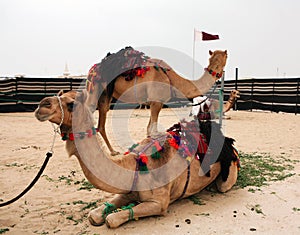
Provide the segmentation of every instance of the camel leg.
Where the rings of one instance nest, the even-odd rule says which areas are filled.
[[[218,177],[216,181],[217,187],[220,192],[226,192],[231,189],[236,182],[237,180],[238,172],[238,168],[235,161],[234,163],[232,160],[229,170],[229,174],[227,180],[224,182],[221,177],[221,176]]]
[[[162,204],[159,202],[151,201],[147,201],[149,202],[143,202],[133,207],[132,206],[133,214],[133,218],[131,219],[137,219],[141,217],[151,216],[156,215],[161,215],[165,213],[167,209],[168,208],[162,208]],[[130,216],[130,212],[127,208],[127,210],[122,210],[116,213],[109,214],[106,219],[106,225],[110,228],[116,228],[120,226],[122,224],[128,221],[129,221]]]
[[[147,128],[147,136],[152,136],[150,135],[157,132],[158,116],[160,111],[161,111],[163,104],[160,102],[151,101],[150,104],[150,109],[151,113],[149,122]]]
[[[105,220],[103,219],[102,214],[106,206],[104,204],[99,207],[89,212],[88,218],[91,224],[95,226],[99,226],[103,224],[104,224]],[[120,195],[115,195],[114,198],[109,201],[109,203],[113,204],[116,208],[121,208],[121,207],[129,204],[132,200],[128,194],[124,194]]]
[[[111,100],[105,96],[104,95],[102,96],[101,94],[101,96],[98,103],[99,118],[98,123],[98,127],[99,131],[107,146],[112,156],[118,155],[120,153],[113,149],[107,137],[106,132],[105,126],[107,114],[108,110],[109,112],[110,104]]]

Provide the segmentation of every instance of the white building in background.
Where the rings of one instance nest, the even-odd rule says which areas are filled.
[[[64,74],[57,77],[60,78],[74,78],[83,79],[87,78],[87,75],[82,74],[80,75],[72,75],[68,67],[68,65],[69,64],[65,63],[65,67],[63,73]]]
[[[65,68],[63,74],[64,77],[68,78],[70,74],[70,71],[69,71],[67,63],[65,63]]]

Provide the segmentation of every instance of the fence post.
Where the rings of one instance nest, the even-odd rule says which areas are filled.
[[[297,115],[298,108],[299,96],[299,88],[300,78],[298,78],[297,81],[297,87],[296,102],[295,111],[295,115]]]
[[[235,68],[235,90],[238,90],[238,68]],[[237,106],[238,100],[239,99],[237,99],[234,105],[234,110],[236,111],[238,108],[238,104]]]
[[[72,83],[73,79],[71,77],[70,82],[70,90],[72,90]]]
[[[225,75],[225,71],[223,71],[223,74],[221,80],[221,89],[219,91],[219,122],[221,129],[222,127],[223,113],[223,109],[224,101],[223,103],[224,97],[224,83]]]
[[[254,83],[254,79],[251,79],[251,96],[250,94],[251,100],[251,104],[250,109],[252,113],[253,105],[253,97]]]
[[[273,86],[272,93],[273,91],[272,96],[272,108],[271,106],[272,112],[276,110],[274,110],[274,105],[275,91],[275,81],[273,78],[272,81]]]
[[[15,97],[16,103],[17,105],[19,101],[18,98],[18,78],[16,78],[15,83]]]

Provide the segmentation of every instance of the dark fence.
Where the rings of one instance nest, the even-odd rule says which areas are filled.
[[[79,79],[59,78],[22,78],[5,78],[7,79],[0,78],[0,112],[28,112],[32,111],[36,109],[41,99],[48,96],[52,96],[56,94],[61,90],[65,90],[66,91],[74,89],[80,89],[84,88],[85,84],[83,80]]]
[[[225,86],[227,90],[236,89],[241,92],[241,97],[238,101],[236,107],[237,110],[251,110],[256,109],[263,110],[267,110],[275,112],[279,112],[296,113],[294,114],[300,113],[300,99],[299,95],[300,89],[299,85],[300,83],[300,78],[271,78],[267,79],[247,79],[235,81],[236,80],[225,81]]]
[[[255,109],[266,110],[277,112],[300,113],[300,105],[299,88],[300,78],[278,79],[269,78],[271,79],[255,79],[233,80],[225,81],[224,88],[224,100],[227,100],[231,90],[234,89],[238,89],[241,93],[241,97],[238,101],[235,107],[236,110],[251,110]],[[0,78],[0,112],[15,112],[34,111],[40,100],[45,97],[55,95],[62,89],[66,91],[74,89],[83,89],[85,86],[85,80],[68,78]],[[220,87],[220,83],[215,91],[211,90],[208,94],[213,93],[212,98],[218,98],[216,92]],[[176,105],[174,102],[179,100],[173,99],[173,107],[183,105],[184,101]],[[136,107],[136,104],[127,106],[132,108]]]

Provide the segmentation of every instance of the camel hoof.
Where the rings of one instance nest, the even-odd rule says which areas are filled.
[[[120,152],[116,151],[112,151],[111,154],[111,156],[115,156],[120,154]]]
[[[104,221],[102,217],[99,218],[99,216],[93,216],[93,212],[91,211],[88,216],[88,219],[91,225],[95,226],[99,226],[103,225],[105,221]]]
[[[116,228],[120,226],[120,223],[117,223],[117,222],[114,217],[115,217],[115,214],[109,214],[106,218],[105,222],[107,227],[110,228]]]

